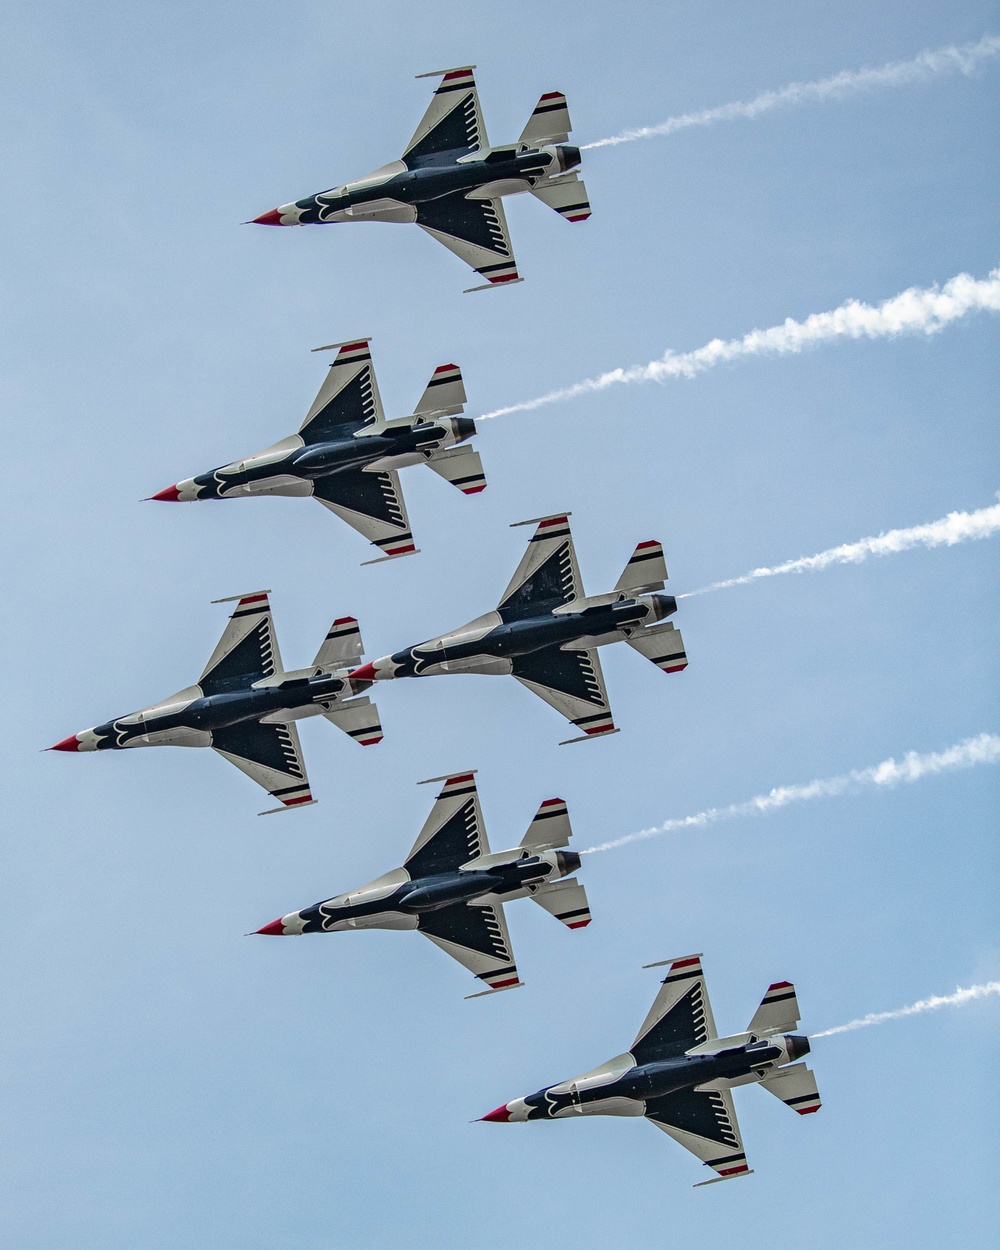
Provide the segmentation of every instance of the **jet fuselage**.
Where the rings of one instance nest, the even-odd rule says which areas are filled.
[[[557,879],[577,870],[581,864],[579,855],[568,850],[534,853],[512,851],[510,860],[494,862],[503,857],[491,856],[488,868],[465,868],[406,880],[405,870],[397,870],[359,889],[330,899],[282,918],[279,923],[284,933],[328,932],[363,927],[415,928],[420,914],[474,901],[507,902],[527,895],[530,886]]]
[[[649,1101],[683,1089],[691,1089],[720,1079],[732,1081],[758,1073],[761,1077],[774,1068],[801,1058],[811,1050],[807,1037],[796,1035],[786,1035],[723,1050],[714,1054],[684,1055],[665,1060],[632,1065],[622,1070],[617,1061],[610,1061],[605,1072],[600,1070],[544,1089],[506,1105],[506,1118],[511,1121],[559,1118],[575,1114],[643,1115]],[[621,1056],[626,1063],[631,1056]]]
[[[415,419],[412,424],[391,426],[377,433],[352,435],[290,448],[284,454],[264,452],[220,467],[169,488],[181,501],[189,499],[216,499],[256,493],[281,493],[280,481],[291,487],[291,493],[303,493],[295,484],[313,482],[342,473],[376,466],[378,470],[403,467],[423,462],[435,452],[467,440],[477,434],[474,419],[460,416],[431,421]]]
[[[468,193],[497,184],[511,184],[496,195],[526,190],[546,179],[575,168],[581,161],[580,149],[569,145],[553,145],[523,152],[501,149],[492,151],[484,159],[471,159],[454,153],[442,152],[419,158],[409,167],[406,161],[397,161],[371,175],[305,198],[274,211],[281,216],[281,224],[321,224],[370,218],[391,204],[410,207],[458,192]]]
[[[183,691],[177,699],[97,726],[80,734],[78,750],[99,750],[151,745],[205,745],[212,731],[286,712],[297,713],[284,719],[301,719],[301,709],[315,709],[316,714],[322,712],[321,702],[336,701],[349,685],[344,679],[327,673],[291,678],[281,684],[257,689],[246,688],[201,695],[192,687],[189,699]]]
[[[514,610],[503,608],[460,629],[374,662],[375,679],[386,677],[419,676],[431,671],[477,671],[474,665],[477,659],[500,661],[574,643],[587,647],[603,645],[621,639],[623,630],[639,628],[648,622],[663,619],[677,609],[672,595],[650,594],[585,608],[577,612],[552,611],[523,617]]]

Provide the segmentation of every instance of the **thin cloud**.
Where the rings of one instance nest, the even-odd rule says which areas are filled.
[[[1000,503],[971,512],[953,512],[934,522],[898,529],[826,550],[815,555],[789,560],[776,566],[760,567],[740,576],[716,582],[678,597],[687,598],[784,574],[820,571],[834,565],[862,563],[870,557],[895,554],[919,547],[931,548],[988,538],[1000,531]]]
[[[748,101],[736,102],[671,117],[657,125],[627,129],[617,134],[582,146],[584,150],[620,145],[638,140],[669,135],[688,128],[709,126],[721,122],[742,119],[752,120],[775,109],[827,102],[881,88],[898,87],[956,73],[968,76],[987,62],[1000,56],[1000,37],[986,36],[978,42],[926,51],[911,60],[889,63],[879,68],[847,70],[817,81],[791,83],[781,88],[764,92]]]
[[[919,753],[911,750],[899,761],[891,757],[873,766],[824,779],[815,779],[804,784],[782,786],[742,802],[708,809],[686,817],[668,819],[661,824],[613,839],[586,849],[583,854],[598,853],[680,830],[699,829],[722,822],[766,814],[790,805],[857,792],[871,786],[892,788],[900,784],[909,784],[924,778],[980,765],[1000,763],[1000,735],[985,732],[955,744],[940,752]]]
[[[813,1039],[832,1036],[939,1009],[945,1007],[964,1005],[973,1001],[1000,994],[1000,981],[992,981],[965,988],[957,988],[954,994],[943,996],[933,996],[896,1010],[869,1014],[844,1024],[811,1035]]]
[[[843,339],[876,339],[916,334],[933,335],[960,318],[977,311],[1000,311],[1000,267],[981,280],[963,272],[947,281],[942,288],[936,284],[928,288],[913,287],[875,306],[851,299],[833,310],[812,314],[801,322],[788,317],[784,322],[766,329],[755,329],[737,340],[714,339],[694,352],[677,353],[670,349],[659,359],[645,364],[618,368],[531,399],[489,411],[477,419],[482,420],[535,409],[619,385],[693,378],[719,365],[751,357],[796,354],[817,345]]]

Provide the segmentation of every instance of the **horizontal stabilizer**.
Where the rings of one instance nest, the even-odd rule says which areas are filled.
[[[478,493],[485,488],[486,482],[479,453],[469,446],[460,445],[435,454],[426,463],[434,471],[466,494]]]
[[[357,620],[352,617],[335,619],[314,660],[314,666],[332,672],[345,667],[355,667],[358,661],[363,657],[364,649]]]
[[[437,367],[414,410],[414,416],[429,413],[444,415],[454,415],[462,412],[467,399],[460,367],[452,363]]]
[[[787,1067],[778,1069],[761,1081],[761,1085],[798,1113],[807,1114],[818,1111],[822,1104],[814,1074],[803,1062]]]
[[[565,144],[572,128],[565,95],[558,91],[542,94],[518,140],[518,146],[539,147],[549,144]]]
[[[575,222],[587,220],[592,214],[585,183],[573,175],[568,178],[561,179],[532,188],[532,194],[542,201],[569,221]]]
[[[650,660],[663,671],[669,673],[683,670],[688,662],[681,633],[669,622],[639,629],[626,640],[631,647]]]
[[[334,707],[323,715],[362,746],[372,745],[381,741],[383,737],[377,706],[367,697],[362,697]]]
[[[552,798],[543,802],[519,845],[535,852],[566,847],[572,835],[572,830],[565,801],[559,798]]]
[[[544,884],[536,889],[530,896],[537,903],[557,919],[571,929],[586,927],[590,923],[592,918],[584,886],[574,879],[564,879]]]
[[[615,590],[640,591],[662,590],[668,575],[663,554],[662,544],[655,540],[649,540],[638,544],[616,584]]]
[[[800,1013],[794,985],[788,982],[773,983],[768,989],[747,1028],[748,1032],[758,1034],[788,1033],[794,1031],[798,1026],[800,1019]]]

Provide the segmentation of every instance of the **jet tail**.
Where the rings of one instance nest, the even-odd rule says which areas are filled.
[[[572,173],[531,188],[531,193],[567,220],[573,222],[586,220],[593,214],[584,181]]]
[[[663,590],[668,575],[665,563],[662,544],[655,540],[649,540],[638,544],[615,585],[615,590],[636,593]]]
[[[432,470],[466,494],[480,493],[487,485],[479,452],[466,445],[459,445],[434,454],[426,463]]]
[[[344,668],[354,668],[363,656],[364,652],[358,621],[354,617],[339,618],[334,621],[313,662],[314,666],[331,672]]]
[[[804,1063],[799,1063],[778,1069],[763,1079],[760,1084],[799,1114],[803,1115],[818,1111],[822,1104],[814,1074]]]
[[[533,148],[553,144],[564,144],[568,142],[569,133],[572,128],[566,97],[563,93],[557,91],[543,94],[540,98],[526,124],[518,140],[518,146]]]
[[[688,661],[681,633],[671,622],[662,622],[657,625],[639,629],[626,639],[628,645],[647,658],[663,671],[669,673],[681,671],[687,666]]]
[[[335,705],[331,710],[324,713],[325,718],[342,730],[362,746],[372,745],[381,742],[383,735],[377,707],[368,697],[360,697],[343,704]]]
[[[747,1027],[747,1032],[760,1035],[792,1033],[797,1029],[800,1021],[800,1013],[794,984],[787,982],[779,982],[769,986],[759,1006]]]
[[[414,415],[420,416],[427,415],[444,416],[458,414],[462,412],[467,401],[467,397],[460,367],[453,364],[445,364],[436,368],[414,411]]]
[[[566,847],[573,835],[565,801],[559,798],[544,800],[519,845],[533,852],[538,852]]]
[[[532,899],[557,919],[571,929],[586,927],[591,922],[592,918],[584,886],[574,879],[570,878],[543,884],[535,889],[530,895]]]

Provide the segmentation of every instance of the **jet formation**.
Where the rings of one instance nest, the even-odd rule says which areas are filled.
[[[568,875],[580,868],[580,855],[566,849],[572,834],[565,801],[556,797],[543,802],[517,848],[500,852],[490,851],[473,771],[429,779],[444,783],[430,814],[402,865],[365,885],[302,910],[286,914],[255,932],[265,935],[282,936],[376,928],[419,931],[490,987],[468,998],[521,986],[504,913],[504,903],[529,897],[572,930],[588,926],[591,916],[584,887]]]
[[[601,1115],[644,1117],[677,1141],[718,1174],[700,1186],[750,1174],[731,1093],[734,1087],[757,1083],[802,1115],[816,1112],[822,1106],[813,1072],[798,1061],[811,1050],[808,1038],[794,1033],[801,1018],[794,987],[789,981],[771,984],[743,1034],[718,1037],[699,954],[672,960],[667,975],[630,1049],[588,1072],[501,1105],[481,1119],[490,1122],[521,1122]]]
[[[675,597],[661,593],[667,576],[662,545],[656,540],[639,543],[612,591],[589,597],[584,594],[567,512],[516,524],[537,526],[525,553],[497,608],[450,632],[365,664],[349,674],[353,682],[378,682],[403,677],[463,673],[512,675],[583,732],[566,743],[618,732],[611,714],[597,648],[623,640],[666,672],[678,672],[688,665],[681,634],[666,618],[677,610]]]
[[[475,270],[486,281],[474,290],[520,282],[502,203],[503,196],[529,192],[571,222],[584,221],[592,214],[585,186],[574,171],[581,161],[580,149],[567,144],[571,125],[565,96],[560,91],[543,94],[516,142],[494,147],[489,144],[473,73],[474,65],[428,73],[417,77],[440,77],[440,84],[401,158],[355,180],[273,209],[247,224],[282,226],[367,221],[417,224]]]
[[[371,563],[416,553],[397,470],[423,463],[467,495],[479,493],[486,485],[479,454],[465,443],[477,432],[473,419],[461,415],[467,399],[461,371],[455,364],[440,365],[434,372],[412,415],[386,420],[371,359],[368,337],[313,350],[340,349],[299,431],[257,453],[165,488],[150,498],[161,502],[178,502],[274,495],[313,497],[364,536],[383,553]]]
[[[283,671],[267,591],[259,592],[217,601],[237,603],[222,636],[197,683],[143,709],[69,736],[48,749],[69,752],[86,752],[152,746],[211,747],[269,792],[282,806],[264,814],[313,803],[294,721],[320,714],[363,746],[377,744],[383,737],[376,706],[366,697],[355,697],[365,687],[351,681],[347,671],[364,653],[357,620],[348,616],[334,620],[310,668]]]

